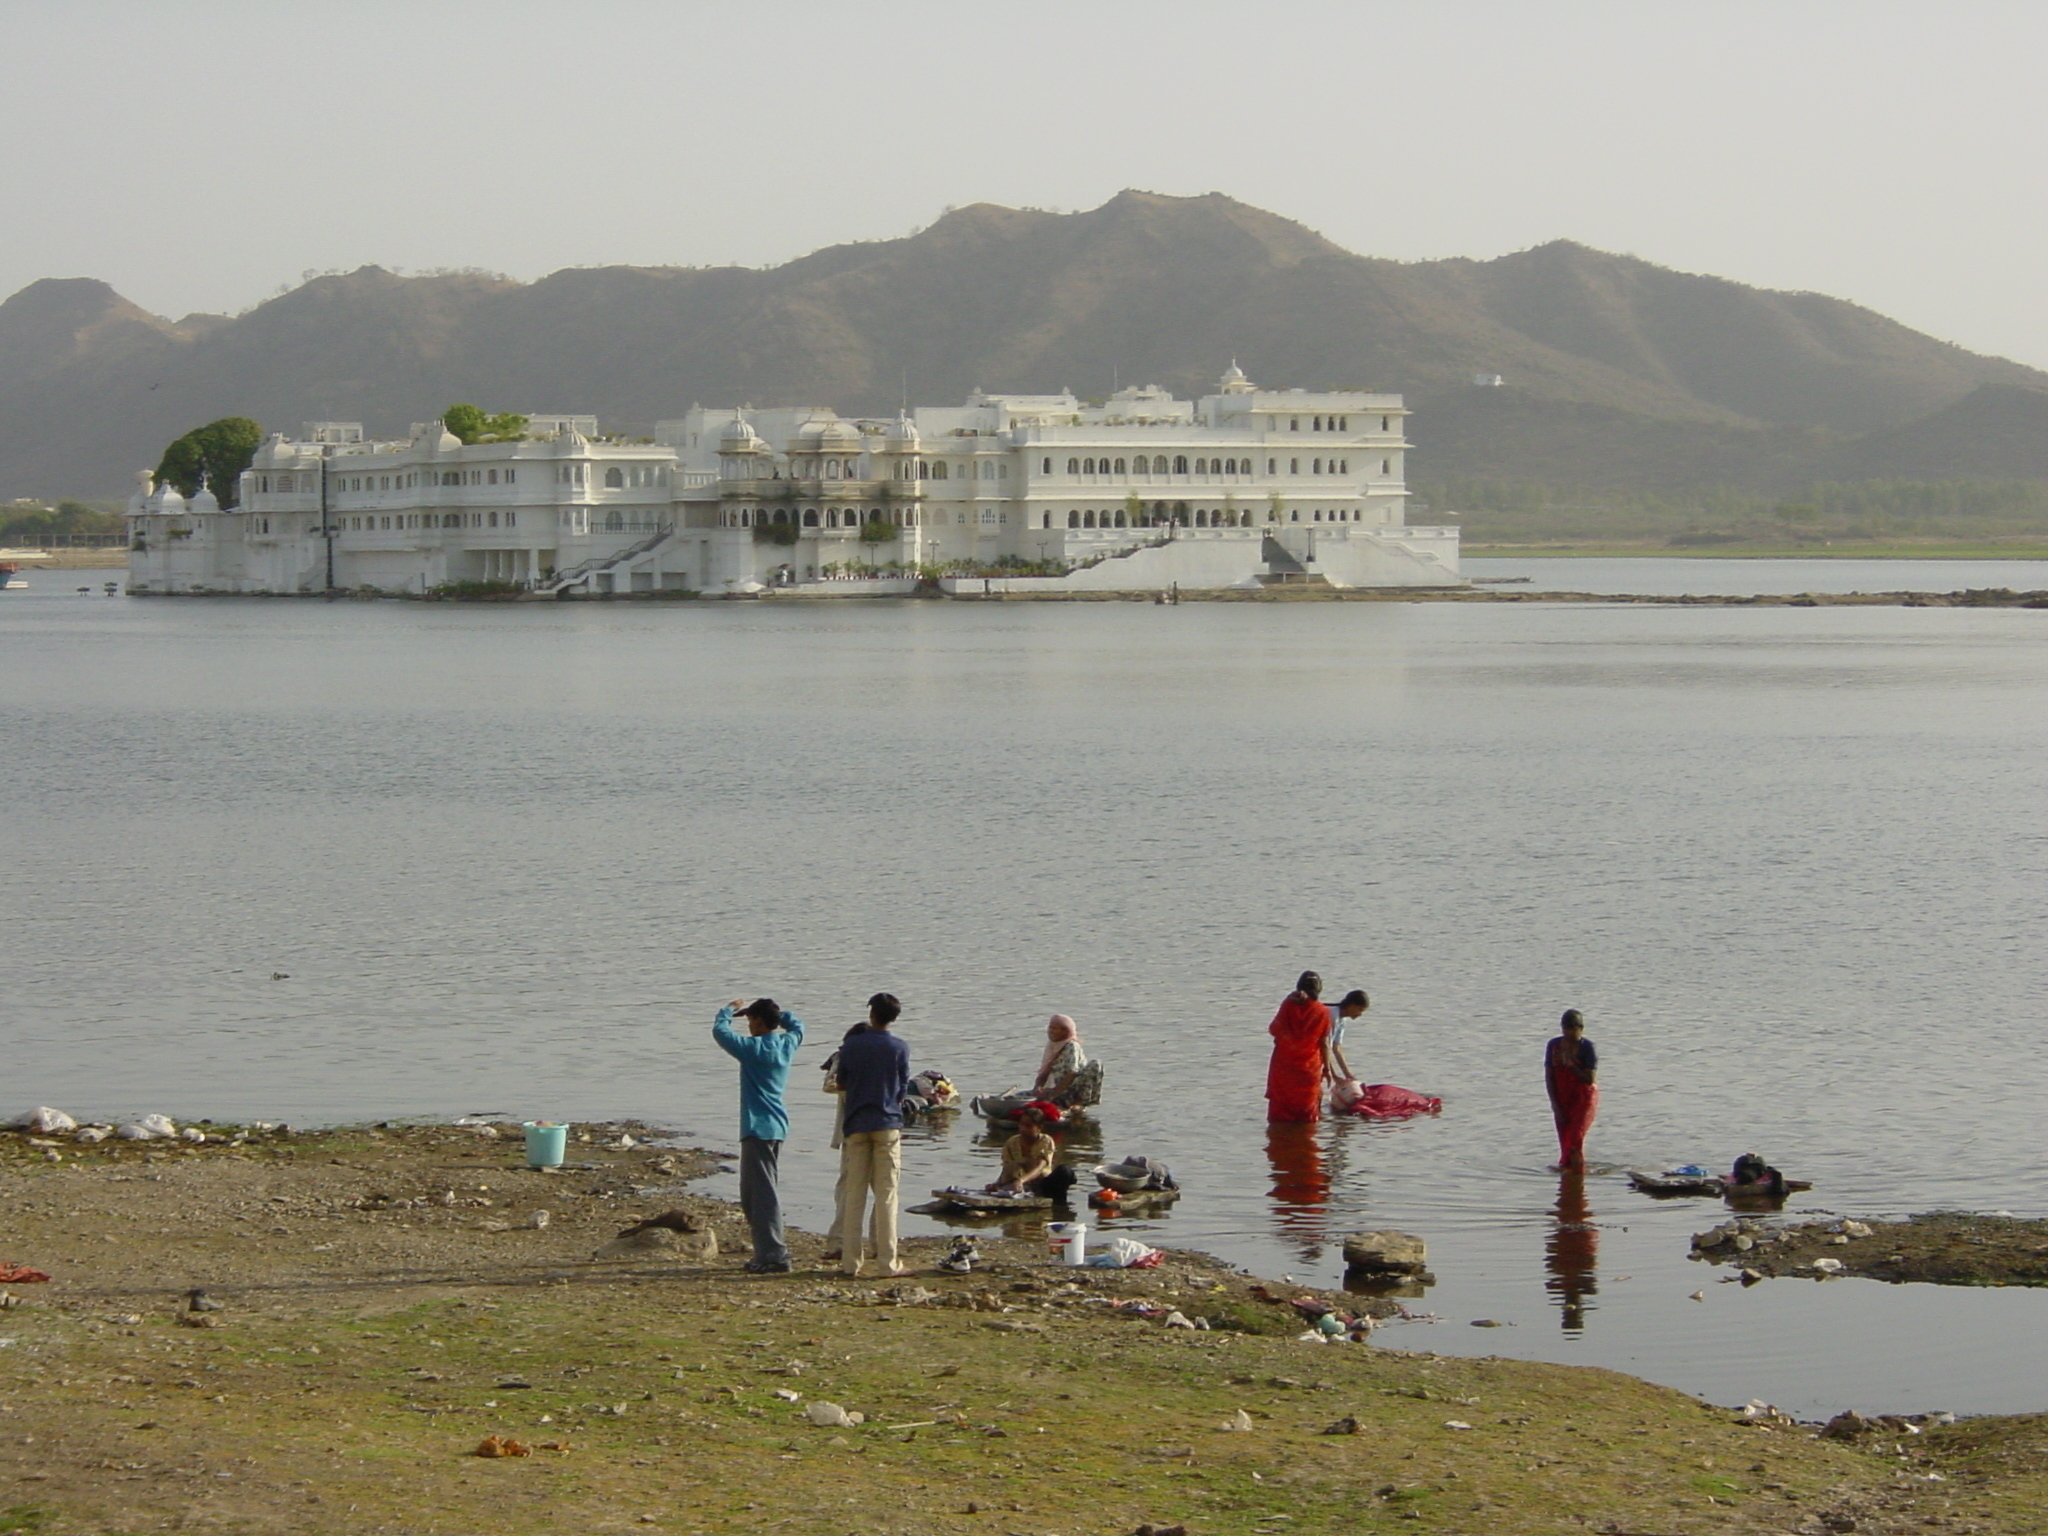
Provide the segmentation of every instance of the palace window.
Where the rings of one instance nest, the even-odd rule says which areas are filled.
[[[1314,474],[1322,474],[1322,460],[1318,458],[1312,461],[1312,469]]]
[[[622,471],[616,467],[605,470],[605,488],[623,488],[625,483]]]
[[[1078,511],[1070,510],[1067,514],[1067,525],[1070,529],[1080,527],[1080,515]]]
[[[1081,472],[1079,459],[1070,457],[1067,462],[1066,471],[1070,475],[1075,475]]]
[[[1043,514],[1042,528],[1049,530],[1052,526],[1051,515],[1050,511]]]
[[[814,508],[805,510],[803,520],[804,526],[814,528],[819,527],[818,510]]]
[[[1277,462],[1275,459],[1269,458],[1267,462],[1267,468],[1266,473],[1271,476],[1277,472],[1276,468]]]
[[[948,478],[949,472],[948,464],[944,461],[939,461],[933,465],[933,478],[943,480]]]
[[[1391,458],[1383,458],[1382,462],[1381,471],[1382,475],[1391,475]]]
[[[1382,418],[1381,432],[1386,432],[1391,430],[1390,425],[1390,417],[1384,415]]]
[[[504,515],[504,525],[508,527],[516,526],[517,519],[516,512],[507,511]]]
[[[1123,475],[1127,472],[1126,467],[1126,460],[1122,458],[1117,458],[1114,462],[1114,472],[1119,475]]]
[[[1175,456],[1173,463],[1173,473],[1184,475],[1188,473],[1188,459],[1184,456]]]
[[[504,472],[504,483],[509,484],[516,483],[516,469],[512,468],[507,468]]]
[[[1299,431],[1299,417],[1290,418],[1290,431]]]
[[[1042,459],[1042,473],[1049,475],[1052,473],[1053,465],[1053,461],[1049,456]]]

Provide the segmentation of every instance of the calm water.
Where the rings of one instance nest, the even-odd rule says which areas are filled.
[[[2048,590],[2048,560],[1940,560],[1592,557],[1466,558],[1463,571],[1473,578],[1525,578],[1528,590],[1654,595],[1707,594],[1726,596],[1816,593],[1946,592],[2004,587],[2017,591]]]
[[[1334,1283],[1343,1233],[1388,1224],[1426,1236],[1439,1282],[1394,1345],[1611,1364],[1730,1403],[1760,1395],[1792,1410],[2048,1408],[2048,1295],[1777,1281],[1745,1291],[1686,1259],[1686,1234],[1718,1218],[1706,1202],[1657,1204],[1596,1176],[1563,1227],[1538,1053],[1563,1005],[1585,1009],[1604,1064],[1594,1155],[1609,1164],[1723,1163],[1749,1147],[1818,1184],[1811,1205],[1867,1215],[1956,1206],[2048,1214],[2040,1125],[2043,908],[2048,902],[2048,612],[1878,609],[1735,610],[1394,605],[762,605],[468,607],[82,598],[31,591],[0,599],[6,777],[7,1110],[49,1102],[82,1114],[344,1119],[464,1113],[649,1118],[733,1146],[734,1073],[707,1038],[719,1002],[766,990],[808,1019],[811,1063],[877,987],[901,994],[912,1052],[976,1092],[1027,1078],[1050,1011],[1071,1012],[1109,1069],[1106,1151],[1167,1157],[1191,1192],[1150,1231],[1261,1270]],[[1261,1105],[1266,1019],[1305,964],[1376,999],[1348,1046],[1360,1075],[1443,1095],[1441,1119],[1269,1140]],[[834,1164],[813,1066],[799,1062],[790,1167],[796,1218],[819,1228]],[[969,1122],[914,1137],[905,1189],[986,1177],[994,1159]]]

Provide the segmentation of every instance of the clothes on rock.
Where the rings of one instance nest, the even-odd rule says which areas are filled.
[[[1268,1028],[1274,1042],[1269,1067],[1266,1094],[1271,1122],[1315,1122],[1320,1116],[1325,1070],[1324,1044],[1330,1030],[1330,1010],[1321,1002],[1297,990],[1284,1000]]]

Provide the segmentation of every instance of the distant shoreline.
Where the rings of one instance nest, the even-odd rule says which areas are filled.
[[[1697,546],[1677,547],[1632,544],[1522,545],[1462,542],[1462,557],[1488,559],[1619,558],[1714,560],[2048,560],[2048,544],[2004,545],[1977,544],[1937,545],[1889,544],[1870,547],[1783,548],[1761,545]]]

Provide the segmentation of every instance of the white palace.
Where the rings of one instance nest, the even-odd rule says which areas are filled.
[[[454,584],[489,583],[539,594],[753,593],[771,587],[823,594],[910,592],[923,580],[965,591],[1144,591],[1299,583],[1359,588],[1459,586],[1457,529],[1407,526],[1402,398],[1392,394],[1258,389],[1234,365],[1215,393],[1187,403],[1151,387],[1123,389],[1101,405],[1062,395],[973,395],[960,407],[921,407],[893,420],[843,419],[830,409],[695,409],[641,441],[601,436],[594,417],[532,416],[521,440],[463,444],[439,422],[416,426],[405,440],[370,441],[357,423],[310,423],[297,440],[275,434],[258,449],[230,512],[205,487],[189,500],[144,473],[130,504],[131,593],[423,593]]]

